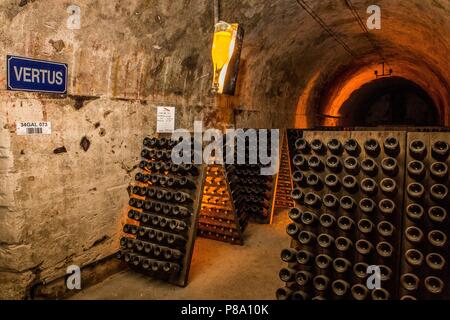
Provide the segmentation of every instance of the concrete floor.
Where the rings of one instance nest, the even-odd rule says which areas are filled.
[[[116,274],[96,285],[86,289],[72,297],[71,299],[174,299],[178,300],[189,299],[196,299],[200,300],[213,299],[221,300],[227,299],[250,300],[254,299],[269,300],[275,299],[275,292],[282,284],[278,277],[278,273],[283,264],[280,258],[280,251],[289,245],[289,240],[285,232],[285,228],[288,222],[287,212],[282,212],[275,217],[273,225],[264,225],[250,224],[245,231],[245,246],[237,246],[202,238],[196,239],[188,286],[184,288],[177,287],[161,281],[154,280],[137,273],[125,271]]]

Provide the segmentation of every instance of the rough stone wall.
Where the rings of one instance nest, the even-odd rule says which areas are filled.
[[[0,299],[10,298],[17,299],[25,298],[29,288],[35,283],[64,275],[67,265],[84,265],[114,253],[118,247],[118,238],[127,198],[126,188],[134,175],[143,136],[155,133],[156,105],[177,106],[177,127],[190,128],[195,119],[203,120],[205,126],[223,127],[234,125],[266,127],[273,122],[269,114],[232,110],[236,103],[225,97],[218,102],[209,95],[211,75],[210,48],[213,28],[212,3],[206,0],[186,1],[145,1],[141,0],[101,1],[78,0],[73,3],[81,6],[81,30],[70,30],[66,28],[68,2],[56,0],[34,1],[9,0],[0,2],[0,57],[11,54],[69,63],[70,80],[68,97],[27,93],[14,93],[5,90],[5,58],[0,61]],[[16,136],[15,122],[30,121],[51,121],[53,133],[49,136]],[[79,145],[84,136],[91,142],[86,151]],[[65,151],[59,154],[54,151],[63,147]]]

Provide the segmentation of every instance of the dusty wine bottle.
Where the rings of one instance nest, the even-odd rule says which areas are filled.
[[[408,241],[412,243],[417,244],[421,243],[424,237],[423,231],[414,226],[410,226],[412,227],[408,227],[405,232],[405,235]]]
[[[301,231],[298,236],[298,241],[303,245],[312,245],[316,239],[316,235],[314,233],[307,231]]]
[[[381,150],[380,146],[377,140],[373,139],[368,139],[364,144],[364,148],[367,154],[368,154],[373,157],[377,157],[379,154]]]
[[[444,223],[447,219],[447,210],[442,207],[438,206],[432,206],[428,211],[428,216],[429,218],[433,223],[440,224]]]
[[[297,252],[297,257],[296,255],[297,262],[301,265],[312,265],[314,262],[314,257],[312,253],[306,250],[301,250]]]
[[[384,194],[389,196],[393,196],[397,194],[398,189],[396,181],[390,178],[384,178],[380,183],[381,189]]]
[[[448,167],[446,163],[440,162],[435,162],[431,165],[430,169],[431,175],[433,178],[435,180],[439,182],[444,182],[447,178],[448,180]]]
[[[358,184],[357,180],[354,176],[350,175],[346,175],[342,180],[343,185],[345,189],[347,189],[349,192],[354,193],[358,188]]]
[[[395,229],[394,225],[387,221],[381,221],[377,226],[377,230],[380,235],[386,238],[392,237],[393,233],[394,233]]]
[[[353,243],[352,242],[349,238],[343,237],[338,237],[335,242],[336,249],[341,252],[347,252],[353,247]]]
[[[376,204],[372,199],[368,198],[363,198],[359,203],[359,207],[362,212],[367,215],[370,215],[375,212]]]
[[[334,216],[324,213],[326,214],[322,214],[319,219],[321,225],[325,228],[332,228],[335,224],[336,220]]]
[[[407,206],[406,212],[408,217],[411,221],[417,222],[421,221],[424,215],[424,208],[420,205],[415,203]]]
[[[371,234],[374,228],[374,224],[370,220],[366,219],[361,219],[358,223],[358,230],[362,233],[367,235]]]
[[[296,260],[297,250],[289,248],[287,249],[282,250],[281,255],[282,262],[283,261],[289,263],[297,261]]]
[[[430,244],[437,248],[444,248],[447,244],[447,235],[441,231],[439,230],[433,230],[428,233],[428,240]]]
[[[329,170],[333,172],[338,173],[341,171],[342,167],[341,163],[338,157],[333,155],[334,156],[331,156],[327,157],[326,162],[326,166]]]
[[[416,201],[420,201],[423,197],[425,193],[425,189],[422,184],[418,183],[414,182],[416,183],[411,183],[407,186],[407,190],[408,196]]]
[[[321,206],[322,201],[319,195],[315,194],[317,193],[310,192],[305,195],[304,200],[305,204],[313,208],[317,208]]]
[[[319,157],[315,156],[311,156],[308,160],[308,166],[313,170],[319,172],[323,171],[324,166],[322,161],[321,161]]]
[[[344,144],[344,148],[347,153],[352,156],[356,156],[359,155],[360,149],[359,143],[354,139],[348,139]]]
[[[389,300],[390,296],[390,294],[386,289],[382,288],[378,288],[374,290],[371,293],[372,300],[376,301],[380,301]]]
[[[424,279],[426,280],[424,281],[426,290],[432,294],[438,295],[436,294],[441,294],[444,288],[444,284],[442,280],[439,278],[434,276],[430,276]]]
[[[418,250],[414,249],[409,249],[405,254],[405,259],[409,265],[415,268],[421,267],[423,263],[424,259],[424,257],[422,253]]]
[[[337,175],[333,174],[330,174],[325,177],[325,183],[327,187],[334,191],[338,189],[340,184],[340,181]]]
[[[324,270],[329,269],[333,261],[333,259],[329,256],[325,254],[319,254],[316,258],[315,260],[316,266],[320,269]]]
[[[316,290],[320,292],[322,292],[326,291],[329,287],[330,280],[327,276],[323,275],[318,275],[320,276],[316,276],[313,280],[313,285]]]
[[[169,234],[168,233],[166,238],[169,245],[173,245],[179,247],[181,247],[185,245],[187,241],[185,238],[179,235]]]
[[[369,291],[366,286],[365,286],[361,284],[355,284],[351,289],[351,293],[353,298],[358,301],[362,301],[367,300],[369,295]]]
[[[374,160],[370,158],[365,158],[361,163],[361,167],[364,173],[370,177],[375,177],[378,173],[378,166]]]
[[[345,158],[344,162],[344,166],[347,172],[352,175],[357,175],[358,173],[359,165],[358,160],[354,157],[350,156],[350,157]]]
[[[332,290],[333,292],[337,297],[339,299],[343,298],[349,293],[350,289],[350,284],[347,282],[343,280],[337,280],[332,283]]]
[[[326,194],[323,199],[324,206],[328,208],[328,209],[335,210],[339,207],[339,199],[335,196],[332,194]]]
[[[424,175],[425,175],[426,171],[424,163],[420,161],[415,160],[408,163],[407,171],[410,176],[411,177],[417,180],[419,180],[423,179]]]
[[[396,206],[394,202],[392,200],[388,199],[382,199],[379,204],[379,208],[380,210],[383,214],[388,216],[393,214],[396,208]]]
[[[443,141],[436,141],[436,142],[432,144],[432,155],[435,159],[439,160],[444,161],[448,158],[449,154],[449,149],[450,151],[449,145],[447,142]]]
[[[304,139],[302,137],[295,142],[295,146],[296,150],[300,153],[302,153],[307,154],[310,149],[309,143]]]
[[[445,258],[441,255],[437,253],[431,253],[427,255],[425,260],[428,267],[433,270],[438,271],[443,271],[447,263],[446,262]]]
[[[386,242],[381,242],[377,244],[376,249],[377,252],[380,257],[385,258],[389,258],[393,256],[394,250],[393,246],[390,243]]]
[[[312,280],[313,274],[307,271],[300,271],[296,273],[295,278],[297,284],[303,287],[307,286]]]
[[[331,235],[324,233],[322,234],[320,234],[317,238],[317,243],[318,243],[320,247],[325,249],[330,248],[335,242],[335,240]]]
[[[373,245],[368,241],[364,239],[363,239],[356,241],[356,249],[358,253],[364,256],[367,256],[371,254],[373,250]]]
[[[311,173],[311,174],[307,176],[306,181],[307,184],[311,187],[316,189],[320,189],[322,186],[323,185],[321,179],[317,174],[313,173]]]
[[[343,209],[350,212],[354,210],[355,206],[355,204],[354,199],[350,196],[343,196],[340,200],[340,205],[342,208]]]
[[[360,262],[358,263],[356,263],[353,267],[353,271],[356,277],[360,279],[364,279],[368,276],[367,271],[369,267],[368,263]]]
[[[448,196],[449,192],[447,187],[443,184],[435,184],[431,187],[430,191],[431,197],[435,202],[440,203],[448,199]]]
[[[420,140],[414,140],[410,143],[409,152],[410,150],[410,155],[415,159],[420,160],[424,159],[427,153],[427,151],[426,146],[424,142]]]
[[[354,220],[347,216],[342,216],[337,220],[337,224],[338,226],[342,231],[349,232],[351,231],[355,223]]]
[[[401,276],[400,280],[402,287],[408,291],[416,291],[419,287],[420,279],[414,274],[410,273],[406,273]]]
[[[339,274],[344,274],[351,270],[352,265],[350,261],[344,258],[336,258],[333,262],[333,269]]]
[[[295,156],[293,159],[293,163],[295,167],[301,170],[306,170],[308,167],[308,162],[304,156],[300,154],[296,155]]]
[[[323,143],[320,139],[314,139],[311,143],[311,148],[315,153],[319,154],[323,154],[323,153],[325,150]]]
[[[295,281],[295,276],[297,272],[297,270],[290,268],[284,268],[280,270],[279,274],[279,278],[284,282],[291,282]]]
[[[387,137],[384,141],[384,145],[383,143],[385,153],[390,156],[393,157],[399,156],[398,155],[400,151],[400,144],[398,139],[394,137],[390,136],[392,137]]]
[[[384,174],[390,177],[394,177],[398,174],[399,170],[399,168],[398,163],[396,159],[391,157],[388,157],[383,159],[381,164]]]
[[[301,213],[300,209],[293,207],[295,208],[291,208],[288,214],[289,218],[293,221],[296,222],[301,222],[301,218],[302,212]]]
[[[301,219],[302,224],[306,225],[307,226],[312,226],[316,224],[318,220],[318,219],[317,215],[311,212],[307,211],[302,214]]]
[[[285,287],[283,288],[279,288],[276,292],[276,296],[277,300],[289,300],[293,292],[294,291],[289,288]]]
[[[303,191],[299,188],[294,188],[291,194],[292,199],[297,202],[301,204],[302,203],[303,203],[305,195],[304,195]]]
[[[331,139],[327,144],[327,146],[331,153],[335,155],[339,155],[342,154],[342,145],[340,141],[336,139]]]
[[[300,230],[296,223],[289,223],[286,229],[287,234],[293,238],[293,239],[297,239],[298,235],[300,232]]]

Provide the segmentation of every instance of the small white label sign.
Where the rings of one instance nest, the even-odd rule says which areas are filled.
[[[157,109],[157,132],[160,133],[171,133],[174,131],[175,125],[175,107],[158,106]]]
[[[51,123],[49,122],[34,122],[30,121],[28,122],[16,122],[16,134],[19,135],[47,135],[51,134]]]

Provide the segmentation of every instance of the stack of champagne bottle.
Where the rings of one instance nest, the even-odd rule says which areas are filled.
[[[317,132],[305,131],[296,134],[292,160],[294,189],[292,195],[297,205],[288,213],[292,221],[287,227],[287,232],[291,238],[291,248],[284,250],[281,255],[282,260],[288,263],[288,267],[281,269],[279,276],[287,285],[277,291],[278,299],[306,300],[311,299],[354,299],[361,300],[370,299],[379,300],[394,297],[397,290],[395,280],[398,274],[399,234],[394,231],[401,229],[401,205],[402,199],[404,159],[401,155],[404,149],[404,134],[400,133]],[[372,288],[367,282],[371,270],[370,266],[377,266],[381,277],[381,286]]]
[[[317,299],[354,299],[358,300],[415,299],[435,299],[448,297],[449,290],[445,286],[449,279],[449,251],[447,239],[449,228],[447,213],[449,207],[448,142],[450,137],[448,133],[424,133],[352,131],[340,132],[291,131],[293,151],[292,165],[295,188],[292,194],[297,205],[288,213],[292,221],[286,229],[291,239],[291,247],[282,251],[281,259],[289,264],[278,273],[285,286],[277,291],[277,298],[298,300]]]
[[[235,198],[227,179],[224,166],[218,164],[216,165],[209,165],[206,170],[205,181],[203,185],[203,191],[202,202],[199,220],[198,235],[204,237],[215,240],[222,241],[242,245],[243,241],[242,234],[247,224],[247,214],[239,212],[235,209]]]
[[[275,199],[275,203],[274,207],[282,209],[294,207],[295,205],[291,196],[292,188],[292,184],[290,166],[290,160],[287,135],[288,134],[284,133],[282,141],[282,146],[280,160],[279,170],[277,175],[276,184]]]
[[[403,245],[402,272],[400,280],[401,299],[430,299],[445,298],[449,290],[448,286],[450,273],[448,264],[450,256],[448,242],[448,236],[450,228],[448,216],[449,204],[449,167],[450,163],[449,154],[450,133],[424,133],[416,132],[408,134],[409,150],[407,157],[407,173],[405,209],[405,218],[403,236]]]
[[[227,178],[230,185],[234,200],[235,208],[240,215],[245,215],[250,219],[258,223],[266,224],[271,222],[273,211],[273,205],[275,193],[275,175],[263,175],[261,170],[263,166],[259,157],[261,152],[259,149],[261,136],[267,137],[267,150],[267,155],[271,155],[272,151],[278,153],[271,145],[271,132],[268,130],[257,131],[257,145],[250,144],[251,140],[245,141],[245,155],[237,155],[237,149],[232,150],[226,147],[226,153],[233,152],[236,160],[243,156],[245,157],[245,164],[227,165],[225,166]]]
[[[234,204],[239,216],[251,218],[259,223],[269,223],[271,216],[271,203],[273,195],[273,177],[260,174],[260,165],[226,165],[226,171],[227,179],[230,185],[232,195]]]
[[[128,263],[133,267],[154,277],[164,279],[175,284],[184,286],[186,284],[195,236],[197,211],[199,206],[201,191],[198,186],[202,184],[202,167],[189,164],[174,164],[171,160],[172,149],[178,142],[165,138],[147,138],[143,142],[144,147],[141,153],[142,160],[139,165],[140,171],[135,176],[135,183],[129,187],[130,198],[129,202],[128,223],[124,225],[123,231],[126,235],[121,238],[120,242],[121,250],[117,253],[117,257]]]

